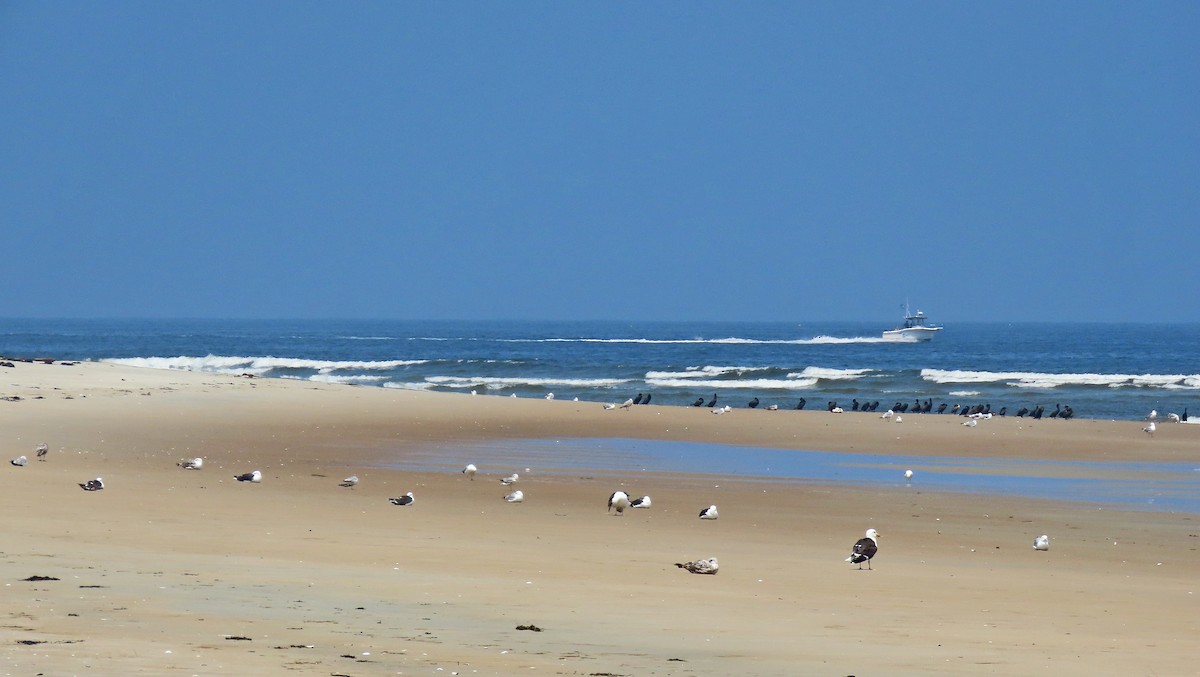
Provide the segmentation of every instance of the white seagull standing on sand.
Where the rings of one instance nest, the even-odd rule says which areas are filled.
[[[465,475],[472,481],[477,471],[476,465],[468,463],[461,472]]]
[[[240,482],[245,482],[260,483],[262,479],[262,474],[260,470],[254,470],[252,472],[234,476],[235,479]]]
[[[1154,421],[1151,421],[1148,426],[1142,428],[1142,431],[1152,436],[1153,436],[1156,430],[1156,425]]]
[[[1156,420],[1158,416],[1158,413],[1156,409],[1154,409],[1147,415],[1145,420],[1152,421]]]
[[[416,501],[413,494],[411,491],[402,496],[387,499],[394,505],[399,506],[407,506],[412,504]]]
[[[554,400],[555,396],[553,392],[551,392],[546,394],[545,399],[548,400]]]
[[[708,507],[699,512],[699,518],[703,520],[716,520],[719,516],[716,504]]]
[[[651,496],[646,495],[631,501],[630,505],[632,508],[647,509],[651,507]]]
[[[504,500],[510,503],[518,503],[523,502],[524,496],[522,490],[517,490],[505,496]]]
[[[608,508],[610,513],[615,509],[617,515],[623,515],[624,510],[631,506],[630,498],[626,492],[617,489],[610,497],[608,503]]]
[[[866,531],[865,537],[859,540],[854,544],[851,556],[844,561],[858,564],[861,571],[861,563],[868,563],[868,569],[871,569],[870,560],[876,555],[878,547],[877,540],[879,534],[872,528]]]
[[[707,574],[714,575],[718,573],[719,567],[717,558],[707,558],[683,563],[676,563],[675,565],[692,573],[699,574]]]
[[[28,461],[27,456],[21,455],[11,460],[11,465],[21,467],[26,465]]]
[[[977,419],[970,419],[970,420],[963,422],[962,425],[966,427],[976,427],[977,425]]]
[[[178,464],[181,468],[186,469],[198,470],[202,468],[203,464],[203,460],[200,456],[195,458],[182,460]]]
[[[86,491],[94,491],[103,490],[105,486],[102,478],[98,477],[85,483],[80,483],[79,486]]]
[[[49,449],[46,443],[42,442],[37,445],[36,450],[36,456],[38,460],[44,461]]]
[[[911,481],[912,478],[914,474],[913,470],[909,469],[907,469],[904,473],[904,477],[906,481]]]
[[[891,418],[895,415],[893,410],[890,409],[880,416],[881,419],[887,419]]]
[[[518,473],[513,473],[512,475],[502,478],[498,481],[507,486],[512,484],[518,481],[520,477]]]
[[[1049,539],[1048,535],[1044,534],[1035,538],[1033,544],[1033,549],[1040,551],[1047,551],[1049,548]]]
[[[343,487],[352,488],[359,483],[359,479],[357,475],[352,475],[343,479],[339,486]]]
[[[634,399],[630,398],[620,405],[620,408],[624,408],[627,409],[632,407],[634,403]]]

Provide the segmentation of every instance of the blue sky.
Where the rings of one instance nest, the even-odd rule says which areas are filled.
[[[939,321],[1200,321],[1200,4],[1192,2],[821,3],[607,2],[9,2],[0,3],[0,213],[7,287],[0,317],[201,317],[477,319],[893,320],[906,296]]]

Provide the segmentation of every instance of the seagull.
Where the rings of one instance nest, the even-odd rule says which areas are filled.
[[[880,416],[881,419],[887,419],[891,418],[895,415],[893,410],[891,409],[890,409]]]
[[[402,496],[387,499],[394,505],[399,506],[407,506],[413,504],[415,499],[411,491]]]
[[[627,409],[632,407],[634,403],[634,399],[630,398],[620,405],[620,408],[625,408]]]
[[[26,465],[28,461],[27,456],[22,455],[11,460],[11,465],[21,467]]]
[[[676,563],[675,565],[692,573],[701,574],[709,574],[714,575],[718,573],[719,567],[718,562],[716,558],[708,558],[682,563]]]
[[[1153,421],[1157,419],[1158,413],[1156,409],[1154,409],[1147,415],[1145,420]]]
[[[966,427],[977,427],[977,419],[970,419],[960,424]]]
[[[777,411],[780,407],[776,404],[771,404],[766,407],[766,410],[771,411]]]
[[[43,442],[37,445],[36,450],[36,457],[40,460],[44,461],[46,456],[48,453],[48,445]]]
[[[235,479],[240,482],[245,482],[260,483],[262,479],[262,473],[258,470],[254,470],[254,471],[235,476]]]
[[[906,481],[911,481],[912,478],[914,474],[913,470],[909,469],[906,469],[904,473],[904,477]]]
[[[518,481],[520,477],[518,473],[513,473],[512,475],[502,478],[498,481],[506,486],[510,485]]]
[[[844,561],[858,564],[861,571],[861,564],[865,562],[868,563],[868,569],[871,568],[870,561],[875,555],[878,549],[877,538],[879,534],[872,528],[866,531],[865,537],[859,540],[854,544],[851,556]]]
[[[545,399],[548,400],[554,400],[555,396],[553,392],[551,392],[546,394]]]
[[[646,495],[631,501],[630,507],[634,508],[638,508],[647,509],[651,507],[651,500],[650,496]]]
[[[351,488],[355,486],[359,483],[359,479],[357,475],[352,475],[344,479],[339,486]]]
[[[837,414],[844,413],[844,409],[840,407],[834,407],[829,410],[829,412]]]
[[[1179,414],[1171,412],[1167,414],[1167,421],[1177,423],[1181,421]]]
[[[602,407],[606,410],[616,409],[617,405],[613,403],[605,403]]]
[[[710,505],[710,506],[699,512],[699,518],[705,520],[715,520],[719,518],[717,507],[716,505]]]
[[[477,471],[476,465],[468,463],[461,472],[465,475],[472,481]]]
[[[1034,549],[1040,551],[1047,551],[1049,548],[1049,539],[1048,535],[1044,534],[1034,539],[1033,546]]]
[[[179,462],[178,464],[181,468],[197,470],[201,469],[203,465],[203,460],[200,456],[192,459],[185,459]]]
[[[1142,428],[1142,431],[1152,436],[1156,430],[1156,423],[1152,420],[1148,426]]]
[[[630,497],[623,491],[617,489],[610,497],[608,503],[610,513],[615,509],[617,515],[623,515],[624,510],[631,505]]]
[[[79,486],[86,491],[97,491],[105,488],[102,478],[98,477],[85,483],[80,483]]]
[[[518,503],[523,502],[524,495],[522,491],[518,490],[505,496],[504,500],[511,503]]]

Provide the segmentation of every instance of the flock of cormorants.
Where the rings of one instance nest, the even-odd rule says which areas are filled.
[[[931,413],[967,416],[980,415],[1006,416],[1008,411],[1006,406],[994,412],[990,404],[961,405],[957,403],[951,405],[944,402],[938,405],[934,413],[933,399],[919,400],[910,403],[898,401],[889,409],[896,413]],[[1045,406],[1022,407],[1014,414],[1018,417],[1071,419],[1076,414],[1070,405],[1064,406],[1056,404],[1054,409],[1047,414]],[[873,412],[878,410],[881,401],[863,402],[853,398],[849,411]],[[704,397],[697,398],[690,406],[715,408],[719,397],[715,394],[706,402]],[[648,404],[651,396],[638,393],[633,404]],[[826,411],[843,411],[835,400],[826,403]],[[801,396],[794,409],[803,410],[807,405],[807,400]],[[747,403],[748,408],[757,408],[761,402],[757,396]]]

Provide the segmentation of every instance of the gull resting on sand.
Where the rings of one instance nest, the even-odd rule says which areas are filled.
[[[714,575],[718,573],[719,567],[717,558],[705,558],[683,563],[676,563],[675,565],[692,573],[699,574],[707,574]]]

